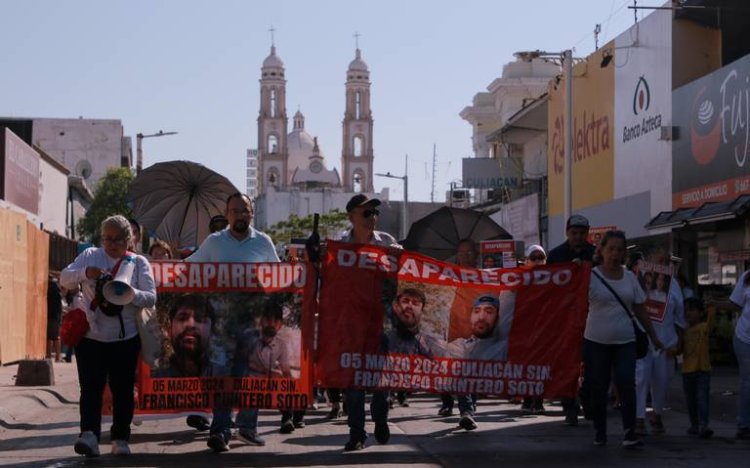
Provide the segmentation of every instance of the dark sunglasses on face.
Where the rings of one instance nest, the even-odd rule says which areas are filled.
[[[378,209],[367,209],[363,211],[362,214],[364,218],[368,218],[374,215],[377,216],[379,216],[380,212]]]

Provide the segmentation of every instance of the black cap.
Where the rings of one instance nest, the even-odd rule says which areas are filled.
[[[573,214],[568,220],[566,224],[566,229],[573,227],[580,227],[589,228],[590,226],[588,219],[582,215],[578,214]]]
[[[375,198],[370,198],[363,194],[357,194],[352,197],[346,205],[346,211],[350,212],[354,209],[360,206],[370,205],[371,206],[378,206],[382,203],[379,199]]]

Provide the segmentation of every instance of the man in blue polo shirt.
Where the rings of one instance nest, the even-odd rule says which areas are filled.
[[[280,262],[271,238],[266,234],[255,229],[250,225],[254,215],[254,205],[251,199],[245,195],[238,192],[228,197],[225,217],[228,221],[228,228],[214,233],[207,237],[196,252],[185,260],[192,262]]]
[[[237,192],[228,197],[225,216],[228,222],[227,228],[209,235],[194,254],[187,258],[187,262],[236,262],[255,263],[280,261],[272,241],[269,236],[255,229],[251,225],[254,214],[254,203],[247,195]],[[229,450],[228,443],[231,437],[231,408],[214,408],[208,446],[216,452],[224,452]],[[257,434],[258,408],[247,408],[240,410],[237,416],[238,436],[243,441],[257,445],[265,445],[265,441]]]

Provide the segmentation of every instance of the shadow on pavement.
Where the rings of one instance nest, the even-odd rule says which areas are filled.
[[[368,449],[354,453],[346,454],[339,450],[310,453],[286,454],[260,454],[238,453],[208,454],[198,457],[199,452],[175,454],[135,454],[125,458],[106,455],[96,458],[86,459],[82,457],[76,457],[56,460],[52,463],[36,461],[27,463],[16,463],[15,468],[32,468],[53,466],[59,468],[82,466],[111,467],[119,467],[123,466],[134,467],[172,466],[187,467],[211,466],[234,467],[291,467],[317,465],[339,466],[344,465],[366,465],[379,466],[384,464],[403,465],[422,463],[435,464],[435,459],[427,455],[413,452],[409,453],[380,452]]]

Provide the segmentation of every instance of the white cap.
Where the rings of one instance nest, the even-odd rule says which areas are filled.
[[[531,244],[526,247],[525,252],[525,257],[529,257],[533,252],[538,251],[543,252],[541,253],[545,255],[546,258],[546,253],[544,249],[541,245],[537,244]]]

